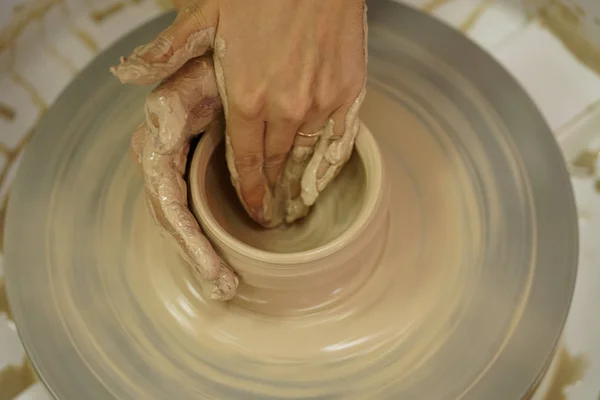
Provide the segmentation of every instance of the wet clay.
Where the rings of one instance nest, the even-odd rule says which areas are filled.
[[[4,314],[8,320],[12,320],[12,315],[10,309],[6,292],[6,286],[4,278],[0,278],[0,315]]]
[[[208,203],[211,212],[225,231],[246,244],[261,250],[280,253],[290,253],[310,250],[324,245],[339,236],[355,219],[364,203],[366,184],[365,170],[359,155],[355,152],[338,177],[323,193],[311,213],[305,218],[292,224],[285,224],[271,229],[263,228],[249,217],[237,199],[237,194],[229,182],[224,149],[224,143],[221,143],[211,158],[206,175],[206,185],[211,188]],[[327,225],[321,221],[335,221],[334,225]]]
[[[345,119],[345,131],[341,138],[333,139],[334,125],[331,119],[319,130],[317,143],[313,146],[295,145],[287,161],[278,184],[273,187],[266,187],[261,211],[249,210],[241,194],[239,178],[230,137],[226,138],[225,152],[232,183],[242,204],[249,214],[262,216],[256,221],[266,227],[277,227],[285,221],[290,223],[306,216],[319,195],[338,174],[346,161],[350,158],[360,123],[358,113],[365,96],[365,80],[362,84],[362,90],[349,109]],[[215,77],[226,120],[228,115],[229,101],[226,89],[226,78],[221,64],[227,53],[227,44],[223,38],[216,35],[216,29],[212,27],[191,34],[183,46],[172,54],[165,63],[148,64],[142,56],[149,50],[156,56],[165,56],[172,51],[171,37],[138,47],[128,58],[121,57],[121,64],[111,68],[111,72],[123,82],[152,83],[167,69],[183,67],[187,60],[201,55],[211,47],[215,50],[213,56]],[[168,128],[162,126],[162,119],[157,115],[155,119],[147,121],[149,127],[159,131],[157,135],[163,140],[162,146],[173,149],[186,147],[192,135],[200,133],[201,129],[186,135],[174,135],[165,131],[174,130],[182,131],[187,123],[186,118],[196,105],[191,104],[178,110],[163,101],[161,111],[150,99],[149,104],[156,114],[175,114],[169,119],[178,121],[179,127],[172,126]],[[189,97],[190,87],[184,87],[183,82],[176,82],[180,79],[185,80],[184,73],[177,72],[169,78],[171,90],[185,92],[181,95]],[[367,23],[367,10],[365,5],[363,14],[364,50],[364,63],[368,60],[367,47],[368,28]],[[215,98],[214,94],[204,90],[196,90],[196,86],[192,85],[195,100],[204,101],[204,97]],[[180,14],[193,13],[193,8],[183,8]],[[150,157],[161,150],[156,150],[150,154],[142,155],[141,158]],[[186,236],[186,233],[178,232],[178,236]],[[166,98],[167,91],[163,89],[163,94]],[[155,179],[151,175],[148,180]],[[140,75],[146,78],[140,80]]]
[[[221,125],[221,105],[213,73],[212,61],[210,57],[201,57],[188,62],[171,77],[163,82],[147,96],[145,107],[146,120],[134,132],[131,141],[131,152],[142,172],[148,207],[163,235],[173,243],[181,255],[189,264],[193,272],[205,283],[206,289],[213,299],[228,300],[234,296],[238,284],[238,280],[232,269],[225,264],[215,252],[188,208],[186,183],[184,178],[191,139],[205,129],[218,129]]]
[[[334,124],[331,119],[317,132],[318,138],[315,147],[295,144],[287,160],[278,185],[274,188],[267,188],[263,202],[263,221],[258,221],[266,227],[279,227],[283,222],[292,223],[308,215],[310,206],[314,205],[319,195],[338,174],[351,155],[360,124],[358,114],[365,95],[365,81],[361,92],[350,108],[345,118],[345,131],[341,138],[333,140]],[[226,79],[222,66],[223,59],[226,55],[227,44],[222,37],[216,36],[214,44],[214,61],[216,81],[223,104],[224,114],[228,116],[228,96],[226,90]],[[239,175],[236,168],[234,154],[230,139],[227,135],[225,146],[227,165],[231,175],[231,181],[243,205],[247,209],[240,190]],[[368,58],[367,45],[368,30],[367,19],[367,10],[365,5],[363,20],[365,64]]]
[[[569,353],[566,348],[562,347],[559,351],[557,357],[556,366],[553,372],[552,381],[544,397],[544,400],[567,400],[568,398],[566,392],[567,388],[571,387],[583,379],[585,373],[589,366],[589,361],[585,356],[579,355],[574,356]]]
[[[223,83],[223,76],[218,66],[205,56],[187,62],[173,75],[161,83],[147,98],[145,107],[146,121],[135,130],[131,143],[132,154],[142,170],[149,209],[165,236],[170,238],[198,276],[208,282],[208,290],[213,299],[228,300],[234,296],[239,282],[233,271],[216,253],[200,230],[189,209],[186,197],[186,184],[183,180],[191,139],[203,131],[222,130],[221,105],[227,114],[227,96],[220,90]],[[357,114],[364,97],[364,90],[351,107],[346,118],[346,131],[340,139],[332,140],[333,122],[327,123],[314,149],[296,146],[286,160],[280,183],[274,188],[268,188],[261,214],[265,220],[258,221],[265,227],[278,227],[284,220],[291,223],[307,215],[309,207],[313,205],[318,195],[338,174],[351,155],[360,124]],[[231,182],[238,193],[238,199],[242,199],[230,138],[226,136],[225,152]],[[187,47],[195,48],[201,45],[190,38]],[[225,53],[225,44],[221,43],[216,49],[217,53]],[[243,201],[241,203],[249,214],[255,215]],[[176,63],[178,58],[177,51],[170,61]]]
[[[0,370],[0,400],[11,400],[30,386],[36,381],[36,377],[26,356],[20,366],[8,365]],[[4,278],[0,278],[0,315],[4,315],[11,322],[12,317],[6,293],[6,286]],[[0,323],[4,322],[0,319]]]
[[[36,376],[30,364],[29,360],[25,357],[23,360],[21,365],[17,366],[10,365],[1,370],[0,371],[0,400],[12,400],[30,386],[36,382]]]
[[[146,121],[137,128],[132,139],[132,151],[143,172],[150,211],[165,235],[170,237],[195,274],[208,282],[207,289],[214,300],[230,300],[235,294],[240,281],[231,267],[219,257],[201,232],[185,201],[186,185],[183,179],[191,139],[203,131],[219,129],[221,106],[227,121],[229,104],[224,73],[221,63],[227,54],[227,44],[223,38],[216,36],[215,26],[190,33],[182,47],[173,52],[172,37],[164,36],[146,45],[138,46],[128,58],[121,57],[120,65],[109,70],[124,83],[133,82],[139,84],[152,83],[163,79],[166,71],[174,71],[148,97],[145,108]],[[249,209],[242,195],[239,175],[230,138],[226,132],[225,151],[231,182],[243,207],[259,224],[269,228],[279,227],[284,222],[291,223],[306,216],[319,195],[338,174],[351,155],[360,125],[358,113],[365,96],[366,76],[360,93],[350,107],[345,118],[345,129],[341,138],[334,138],[334,124],[332,119],[320,130],[315,146],[294,146],[287,158],[279,182],[273,187],[267,185],[260,210]],[[363,63],[367,62],[367,11],[364,5],[363,15],[364,53]],[[146,61],[149,52],[154,58],[166,56],[166,61],[152,64]],[[182,18],[196,10],[187,6],[178,14]],[[215,49],[210,62],[204,54],[211,48]]]
[[[246,309],[269,315],[288,315],[315,312],[340,302],[352,295],[369,277],[377,265],[387,238],[386,229],[389,206],[389,185],[378,146],[368,129],[362,124],[357,139],[356,151],[347,172],[332,182],[314,211],[301,222],[272,229],[265,229],[250,221],[239,206],[237,214],[232,208],[238,203],[234,196],[226,197],[219,193],[224,190],[218,182],[227,182],[227,168],[219,168],[219,150],[224,140],[222,132],[210,131],[205,133],[194,152],[190,167],[189,180],[192,208],[205,233],[221,256],[241,276],[241,284],[233,301]]]

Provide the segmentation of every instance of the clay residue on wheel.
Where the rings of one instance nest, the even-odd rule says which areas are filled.
[[[4,314],[8,320],[12,320],[12,315],[10,309],[6,292],[6,286],[4,278],[0,278],[0,315]]]
[[[560,347],[556,356],[555,367],[548,373],[552,373],[551,382],[549,386],[543,395],[543,400],[568,400],[567,389],[575,385],[583,379],[589,367],[589,359],[584,355],[573,355],[564,347]]]
[[[16,111],[10,106],[3,103],[0,103],[0,118],[2,118],[9,121],[13,121],[15,119],[16,115]]]
[[[0,370],[0,400],[10,400],[15,398],[29,387],[36,381],[36,377],[26,356],[25,355],[20,365],[15,365],[9,364]],[[8,321],[12,322],[12,315],[6,292],[6,284],[4,278],[0,278],[0,316],[4,315]],[[3,323],[2,319],[0,317],[0,323]]]
[[[28,359],[24,357],[20,365],[8,365],[0,371],[0,400],[11,400],[15,398],[36,382],[36,376],[32,368]]]
[[[236,239],[257,249],[278,253],[291,253],[312,250],[323,246],[337,238],[354,222],[365,202],[367,184],[365,167],[360,156],[355,152],[336,180],[322,194],[318,203],[307,217],[293,224],[285,224],[272,229],[264,229],[251,220],[239,203],[234,189],[228,182],[228,171],[225,164],[224,143],[220,143],[216,148],[208,163],[203,180],[207,189],[207,205],[212,215],[223,229]]]
[[[575,159],[571,163],[572,168],[572,172],[577,175],[582,175],[588,177],[592,177],[596,175],[597,163],[600,156],[600,151],[592,149],[585,149],[577,155]]]

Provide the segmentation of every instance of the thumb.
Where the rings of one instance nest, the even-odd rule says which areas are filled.
[[[119,65],[111,68],[111,72],[123,83],[130,83],[142,85],[155,83],[161,81],[174,73],[189,60],[202,55],[212,47],[218,20],[218,2],[207,0],[187,0],[183,4],[174,22],[149,43],[135,48],[129,57],[122,57]]]

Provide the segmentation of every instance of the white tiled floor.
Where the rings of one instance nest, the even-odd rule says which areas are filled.
[[[482,47],[493,50],[506,41],[510,40],[513,36],[526,27],[528,20],[522,10],[514,5],[507,2],[495,2],[477,21],[468,32],[469,36]]]
[[[16,146],[21,137],[23,132],[29,130],[40,114],[40,110],[32,104],[29,94],[21,87],[16,85],[12,79],[6,74],[0,74],[0,102],[13,105],[19,110],[13,121],[7,121],[0,118],[0,141],[7,146],[12,147]]]
[[[0,357],[0,370],[6,366],[11,364],[16,365],[20,365],[22,361],[24,353],[21,343],[14,329],[14,326],[11,321],[8,321],[4,315],[0,315],[0,342],[1,346]],[[0,277],[4,271],[2,265],[0,263]]]
[[[551,33],[540,25],[537,21],[533,21],[515,37],[495,49],[494,53],[498,60],[509,69],[534,100],[544,115],[551,128],[556,130],[565,125],[590,104],[600,99],[600,77],[571,56],[561,42],[556,39]]]

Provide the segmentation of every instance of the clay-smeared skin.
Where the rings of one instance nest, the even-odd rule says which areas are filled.
[[[363,98],[366,73],[366,7],[361,0],[329,2],[325,5],[318,1],[300,2],[292,0],[278,4],[266,2],[256,5],[262,14],[277,11],[277,7],[294,7],[298,12],[291,27],[286,21],[278,23],[271,18],[254,15],[245,2],[234,0],[189,0],[176,3],[181,10],[175,22],[152,42],[137,48],[112,71],[124,83],[146,84],[159,81],[172,74],[188,60],[213,49],[218,88],[223,101],[227,125],[228,161],[233,183],[244,206],[252,218],[264,227],[276,227],[284,220],[291,222],[305,215],[327,183],[332,180],[351,153],[358,126],[357,113]],[[240,123],[240,115],[258,103],[262,104],[263,112],[269,114],[260,117],[263,131],[249,140],[238,137],[240,129],[248,121]],[[287,142],[291,133],[290,145],[283,153],[269,154],[269,141]],[[319,140],[294,137],[299,130],[309,133],[321,131]],[[264,140],[264,154],[247,148],[249,143]],[[262,45],[243,50],[248,43],[241,38],[249,34]],[[316,35],[316,39],[300,40],[306,31]],[[254,92],[266,85],[265,92],[252,99]],[[264,82],[257,81],[257,76],[268,76]],[[286,120],[285,127],[268,128],[277,125]],[[260,64],[264,58],[273,64]],[[324,52],[330,55],[324,59],[320,54]],[[270,139],[280,134],[283,139]],[[246,72],[238,70],[241,63]],[[246,84],[254,89],[240,88]],[[276,37],[279,31],[285,38]],[[306,58],[298,59],[299,52]],[[247,65],[252,60],[256,65]]]
[[[167,235],[173,238],[182,256],[190,265],[195,273],[212,283],[210,297],[217,300],[229,300],[235,295],[238,281],[231,269],[223,263],[201,231],[188,206],[186,184],[183,178],[190,142],[198,133],[210,129],[220,130],[222,105],[218,92],[211,57],[205,56],[190,60],[174,74],[161,83],[146,99],[146,121],[140,125],[132,135],[131,150],[144,175],[147,203],[151,214]],[[313,146],[296,145],[285,166],[280,183],[275,189],[277,196],[276,200],[265,205],[266,215],[283,215],[288,223],[307,215],[309,208],[301,195],[301,180],[309,164],[322,161],[331,132],[329,128],[318,143],[317,156],[312,158]],[[228,162],[234,185],[239,194],[239,183],[234,165]],[[232,159],[233,153],[228,145],[228,160]],[[311,193],[308,189],[302,193]],[[320,192],[326,184],[321,186]]]
[[[136,48],[132,54],[111,70],[123,83],[146,84],[168,79],[147,98],[147,123],[140,127],[132,139],[132,150],[143,167],[150,208],[156,220],[178,243],[183,256],[200,275],[216,284],[211,294],[214,299],[230,299],[234,294],[237,283],[229,268],[220,266],[218,257],[191,216],[185,200],[185,183],[182,177],[191,137],[208,127],[222,103],[227,124],[226,139],[226,157],[232,183],[244,208],[255,221],[266,227],[275,227],[284,222],[291,223],[307,215],[319,194],[337,174],[351,155],[359,126],[358,111],[365,95],[366,45],[366,5],[360,0],[347,3],[339,2],[321,9],[317,2],[307,8],[298,8],[304,13],[290,30],[290,41],[299,46],[316,46],[311,42],[297,42],[298,28],[316,29],[325,47],[336,43],[350,49],[344,54],[359,60],[357,69],[355,63],[347,63],[349,72],[336,70],[340,66],[334,62],[325,63],[320,75],[304,77],[304,63],[316,63],[314,56],[298,63],[291,81],[282,80],[281,70],[262,65],[263,73],[273,73],[272,80],[280,82],[262,101],[269,103],[292,85],[309,85],[311,91],[318,92],[311,101],[316,105],[332,94],[341,103],[329,111],[320,128],[311,121],[305,119],[323,109],[297,99],[307,97],[297,91],[288,93],[286,102],[304,110],[295,124],[293,131],[282,129],[279,142],[285,142],[287,133],[293,133],[290,148],[279,154],[269,154],[269,142],[273,142],[272,118],[265,117],[264,132],[255,137],[240,139],[240,102],[246,107],[253,103],[247,95],[237,90],[241,78],[232,66],[248,58],[248,54],[236,55],[239,32],[232,28],[238,20],[248,28],[262,23],[240,19],[240,12],[232,12],[236,3],[230,0],[190,0],[175,4],[181,9],[174,23],[150,43]],[[345,11],[339,25],[319,32],[314,20],[324,17],[315,10],[323,10],[324,14]],[[240,142],[254,143],[260,138],[265,141],[264,153],[259,157],[258,166],[249,167],[250,157],[256,158],[256,152],[240,152]],[[295,135],[299,129],[321,132],[317,138],[306,138]],[[210,49],[214,50],[214,75],[206,57],[196,60]],[[362,8],[362,26],[356,27],[353,19]],[[232,38],[233,50],[228,49],[227,37]],[[334,77],[344,76],[344,83],[337,82]],[[337,38],[336,28],[341,31],[342,40]],[[330,49],[330,59],[339,59]],[[356,36],[363,38],[362,46]],[[302,3],[291,2],[295,7]]]
[[[162,83],[146,98],[146,120],[133,134],[131,145],[132,153],[143,171],[147,203],[153,217],[175,241],[183,257],[193,269],[194,273],[212,283],[209,293],[212,299],[227,300],[234,296],[239,281],[233,271],[222,262],[210,243],[202,233],[198,224],[188,208],[186,183],[183,177],[185,170],[190,141],[198,133],[206,129],[219,129],[221,105],[216,86],[210,57],[201,57],[188,62],[173,75]],[[198,97],[198,93],[204,94]]]

